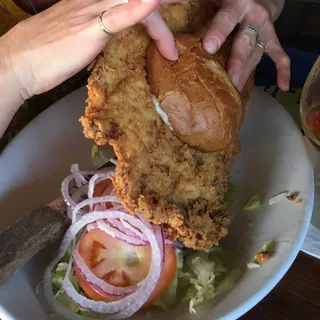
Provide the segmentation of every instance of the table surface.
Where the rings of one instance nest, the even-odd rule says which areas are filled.
[[[245,315],[240,320],[300,320],[304,318],[309,320],[320,319],[320,260],[310,256],[302,252],[300,252],[294,263],[288,272],[276,287],[262,301]]]

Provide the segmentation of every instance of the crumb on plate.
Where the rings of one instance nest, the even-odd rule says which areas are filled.
[[[287,194],[287,199],[291,201],[295,201],[297,198],[299,194],[299,192],[292,192],[294,193]]]
[[[262,263],[268,260],[269,260],[270,256],[270,252],[268,251],[262,251],[257,253],[256,252],[255,259],[256,261],[261,264]]]

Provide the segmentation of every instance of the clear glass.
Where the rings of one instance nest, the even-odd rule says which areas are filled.
[[[320,149],[320,55],[312,69],[304,85],[302,92],[300,103],[300,114],[302,126],[305,133],[314,144]]]
[[[303,88],[300,103],[300,115],[302,126],[306,135],[309,139],[309,140],[315,148],[310,145],[308,148],[310,153],[310,158],[314,166],[315,190],[314,208],[311,223],[316,229],[320,230],[320,56],[319,56],[308,76]]]

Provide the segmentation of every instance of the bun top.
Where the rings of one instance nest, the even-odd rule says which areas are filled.
[[[157,99],[162,110],[166,114],[174,132],[181,140],[195,149],[205,152],[212,152],[222,149],[235,140],[244,118],[244,102],[240,93],[232,83],[228,75],[222,66],[225,59],[221,56],[213,56],[208,54],[203,50],[200,38],[185,34],[179,34],[175,36],[179,57],[178,61],[173,62],[165,59],[159,52],[154,42],[150,43],[147,53],[147,65],[148,77],[152,92]]]

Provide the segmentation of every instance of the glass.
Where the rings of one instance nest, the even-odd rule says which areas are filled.
[[[302,91],[300,103],[300,114],[302,126],[306,135],[309,139],[309,140],[315,148],[308,147],[310,154],[310,159],[314,165],[315,193],[314,208],[311,222],[313,226],[320,230],[320,162],[320,88],[320,55],[309,74]]]
[[[300,113],[302,126],[305,133],[311,141],[320,149],[320,56],[315,63],[304,85],[302,92],[300,104]]]

